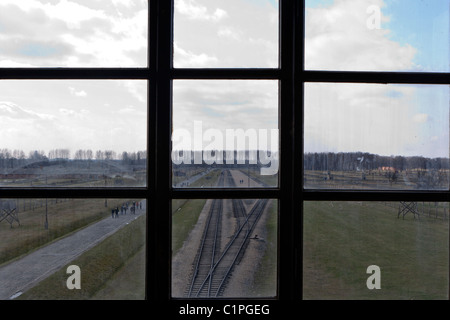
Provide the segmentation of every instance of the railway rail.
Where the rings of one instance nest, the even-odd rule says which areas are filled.
[[[194,262],[192,275],[189,287],[186,293],[186,297],[197,298],[205,298],[218,297],[222,295],[226,285],[231,276],[235,266],[239,263],[243,256],[251,235],[258,221],[265,209],[269,200],[265,199],[257,200],[251,210],[247,213],[243,204],[242,199],[231,199],[233,211],[238,223],[235,231],[221,251],[221,225],[224,206],[223,202],[231,200],[217,199],[213,199],[211,204],[201,242]],[[230,173],[227,169],[219,178],[219,186],[223,186],[225,183],[234,186],[234,180]]]

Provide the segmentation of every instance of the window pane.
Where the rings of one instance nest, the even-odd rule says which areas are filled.
[[[146,200],[142,199],[0,199],[0,299],[4,300],[12,298],[23,300],[120,300],[124,299],[141,300],[145,298],[145,278],[146,260],[145,256],[146,222]],[[68,266],[78,266],[78,271]]]
[[[176,80],[173,84],[173,116],[172,153],[173,175],[172,183],[174,187],[195,187],[199,188],[214,187],[261,187],[278,185],[278,81],[220,80],[207,81],[187,80]]]
[[[65,81],[0,81],[0,90],[3,99],[0,104],[0,187],[38,187],[42,186],[59,187],[122,187],[146,185],[147,133],[147,81]]]
[[[99,0],[95,1],[79,0],[58,1],[30,0],[17,1],[13,0],[1,0],[0,8],[0,67],[147,67],[148,0],[122,1],[112,0]]]
[[[278,15],[278,0],[245,1],[233,0],[222,1],[214,0],[175,0],[174,21],[174,66],[178,68],[215,68],[219,67],[272,68],[278,67]]]
[[[449,190],[449,87],[437,85],[393,85],[332,83],[305,83],[304,150],[305,188],[350,189],[398,189]]]
[[[449,267],[449,203],[420,202],[329,202],[304,202],[303,235],[304,239],[303,254],[303,299],[348,299],[413,300],[448,299]]]
[[[408,1],[380,0],[368,0],[364,1],[352,0],[306,0],[305,43],[305,68],[314,70],[383,71],[445,72],[450,71],[449,33],[450,29],[450,9],[448,0],[435,0],[431,1],[413,0]]]
[[[277,239],[278,211],[277,200],[269,199],[252,200],[246,199],[184,200],[178,199],[172,201],[172,296],[188,298],[208,298],[275,297],[277,293]]]

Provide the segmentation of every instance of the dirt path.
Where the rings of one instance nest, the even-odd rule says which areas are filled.
[[[60,240],[51,243],[19,259],[0,267],[0,300],[4,300],[11,299],[21,294],[52,274],[84,252],[95,246],[100,242],[139,216],[145,213],[146,204],[145,199],[142,203],[142,209],[137,210],[135,214],[119,215],[118,218],[112,219],[111,216],[91,225]]]

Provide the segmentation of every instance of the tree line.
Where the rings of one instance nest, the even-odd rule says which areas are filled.
[[[147,159],[147,151],[128,152],[124,150],[122,153],[111,150],[98,150],[94,151],[89,149],[78,149],[72,154],[70,150],[65,148],[51,150],[47,153],[42,150],[35,150],[31,151],[27,154],[22,150],[12,150],[4,148],[0,150],[0,168],[16,168],[27,164],[31,162],[41,161],[64,160],[86,160],[91,161],[96,160],[100,161],[109,160],[113,160],[122,161],[123,164],[136,164]]]
[[[450,163],[449,158],[428,158],[421,156],[383,156],[375,154],[359,152],[341,152],[337,153],[327,152],[322,153],[305,153],[303,158],[305,170],[340,171],[371,170],[376,170],[385,169],[398,171],[418,169],[425,170],[446,170],[450,168]]]

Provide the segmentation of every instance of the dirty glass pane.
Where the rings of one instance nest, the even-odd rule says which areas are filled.
[[[279,153],[278,114],[278,81],[268,80],[176,80],[173,84],[173,120],[172,143],[172,185],[177,188],[204,188],[219,187],[232,188],[269,187],[278,185]]]
[[[215,0],[174,0],[174,67],[180,68],[277,68],[278,62],[279,4],[277,0],[263,0],[253,1],[229,0],[225,1]]]
[[[19,81],[5,80],[0,82],[1,99],[0,104],[0,186],[9,188],[20,187],[133,187],[146,185],[147,155],[147,81],[135,80],[97,80],[93,81],[79,80]]]
[[[449,170],[449,111],[450,91],[447,85],[395,85],[340,83],[305,83],[304,140],[304,188],[333,189],[367,189],[448,190],[450,177]]]
[[[275,297],[277,293],[277,240],[278,210],[277,201],[273,199],[189,199],[178,199],[172,201],[172,297],[188,298],[234,298],[257,297]]]
[[[367,0],[363,1],[355,0],[305,0],[305,68],[312,70],[369,71],[442,72],[450,72],[450,48],[449,43],[450,33],[450,8],[448,0],[435,0],[431,1],[413,0],[406,1],[386,0]]]
[[[304,203],[303,236],[303,298],[309,300],[444,300],[448,300],[449,268],[449,202],[372,202],[308,201]]]
[[[145,300],[146,240],[146,199],[87,199],[49,198],[47,199],[0,199],[0,299],[33,300]]]
[[[25,0],[21,1],[7,0],[2,0],[0,4],[0,67],[143,67],[147,67],[148,0],[99,0],[95,1],[79,0],[55,0],[51,1],[39,0]]]

